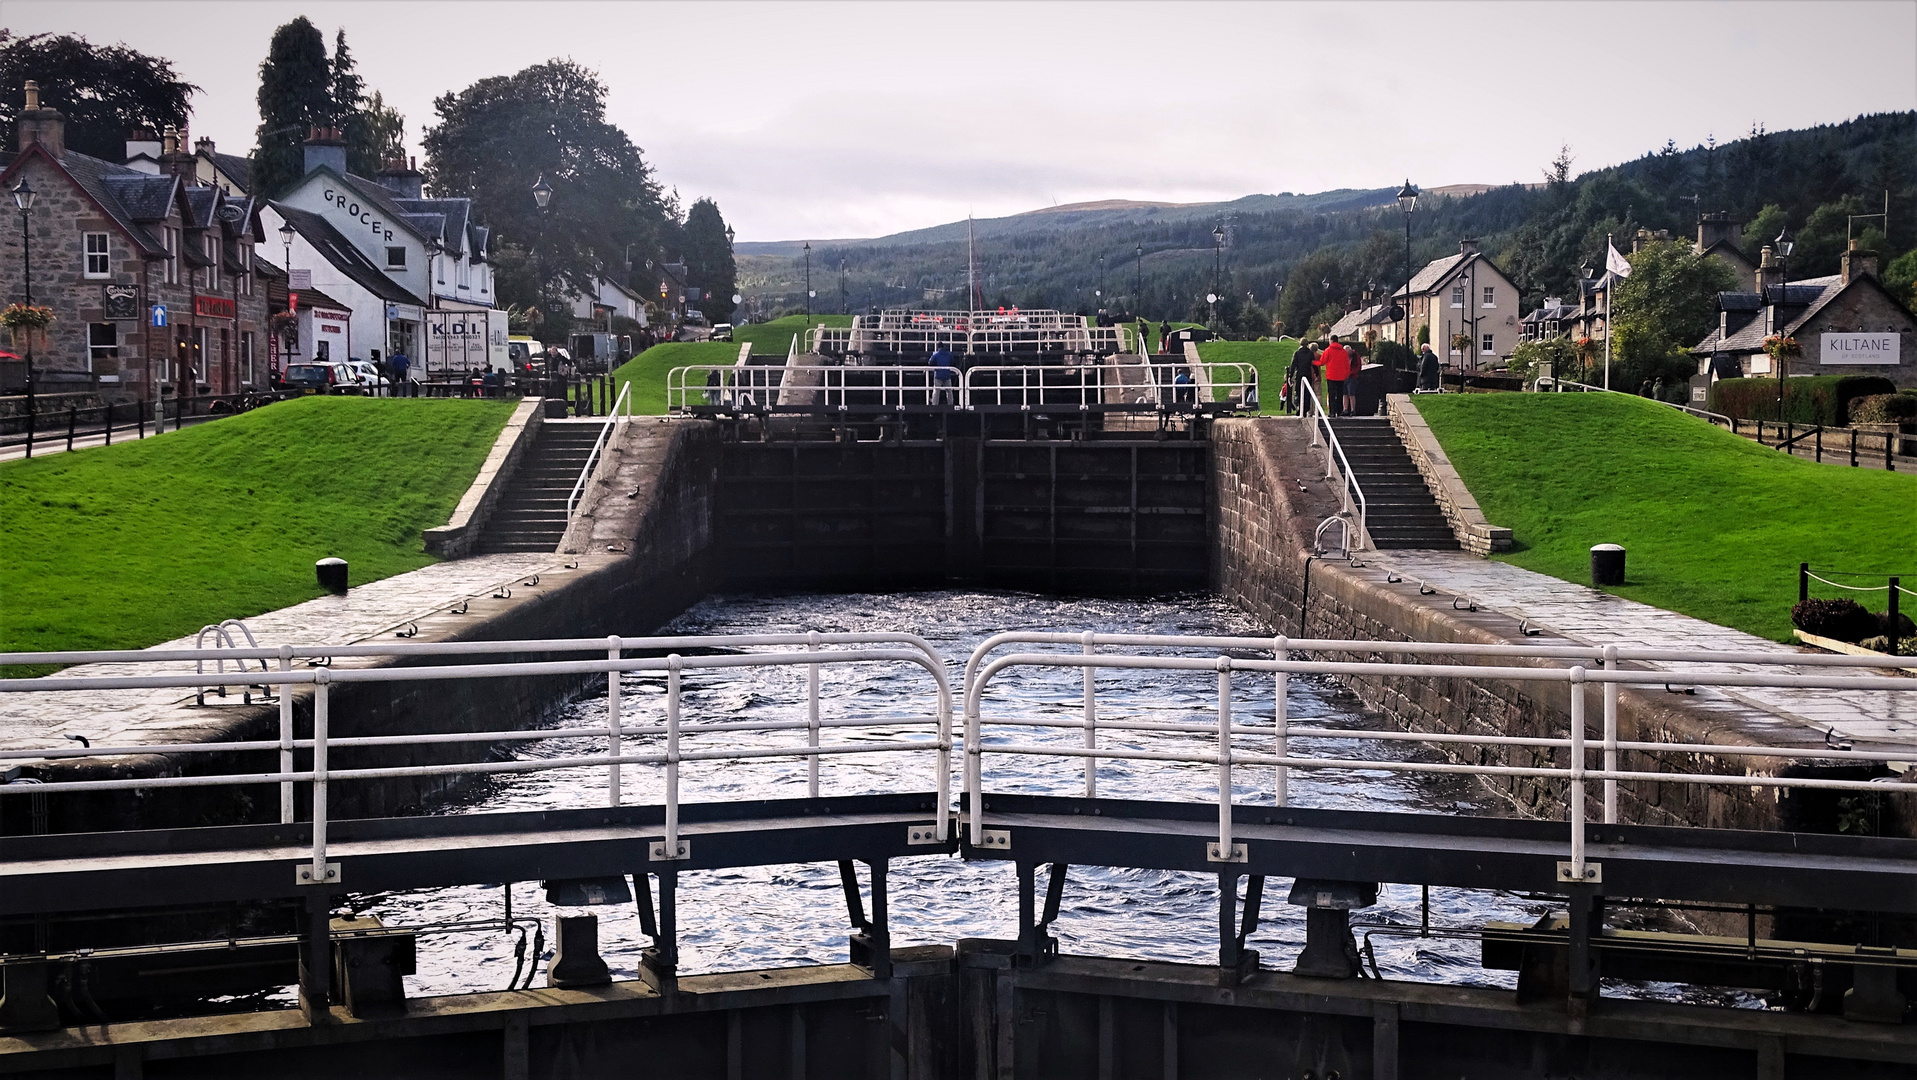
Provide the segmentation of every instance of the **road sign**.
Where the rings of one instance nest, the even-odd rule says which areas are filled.
[[[167,307],[163,304],[155,304],[151,306],[150,317],[151,325],[155,327],[165,327],[169,326]]]

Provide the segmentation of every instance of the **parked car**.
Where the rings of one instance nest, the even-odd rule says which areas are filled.
[[[710,340],[717,342],[731,342],[733,339],[734,325],[725,321],[714,325],[711,331]]]
[[[379,370],[378,366],[367,360],[353,360],[346,363],[362,393],[376,396],[385,393],[390,384],[389,378]]]
[[[322,394],[354,392],[358,387],[357,378],[345,361],[310,361],[289,364],[282,378],[282,384],[291,389]]]
[[[543,376],[547,370],[547,345],[529,336],[511,336],[508,341],[508,354],[511,373],[524,376]]]

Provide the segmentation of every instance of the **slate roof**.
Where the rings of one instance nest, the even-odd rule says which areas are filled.
[[[347,305],[340,302],[321,290],[314,288],[298,290],[300,306],[342,311],[350,313],[352,309]]]
[[[190,215],[184,222],[185,227],[191,229],[205,229],[215,226],[214,213],[219,203],[220,191],[211,187],[187,187],[185,193]]]
[[[221,153],[216,151],[211,156],[215,168],[235,183],[241,190],[250,192],[250,158],[243,156]]]
[[[1533,324],[1553,320],[1563,321],[1575,318],[1579,310],[1576,306],[1559,304],[1551,307],[1541,307],[1529,313],[1522,318],[1521,322]]]
[[[1481,254],[1474,252],[1454,254],[1434,261],[1419,270],[1411,279],[1408,286],[1412,295],[1429,293],[1453,271],[1459,268],[1468,260]],[[1406,295],[1406,288],[1402,287],[1391,295],[1397,297]]]
[[[318,215],[274,202],[269,204],[316,250],[336,269],[362,288],[385,301],[418,305],[424,303],[390,279],[329,223]]]
[[[1719,329],[1714,330],[1692,348],[1692,352],[1713,352],[1754,353],[1762,350],[1765,333],[1764,307],[1776,307],[1776,322],[1782,324],[1778,332],[1788,336],[1793,335],[1813,317],[1847,288],[1839,274],[1767,286],[1761,298],[1757,293],[1719,293],[1719,307],[1725,316]]]
[[[465,198],[423,199],[395,199],[396,204],[405,212],[434,222],[428,236],[437,236],[449,254],[463,255],[469,242],[468,231],[471,201]]]

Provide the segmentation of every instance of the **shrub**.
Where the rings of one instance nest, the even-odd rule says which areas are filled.
[[[1370,363],[1381,365],[1400,371],[1414,371],[1418,362],[1412,350],[1399,342],[1391,341],[1379,341],[1372,350]]]
[[[1854,600],[1846,599],[1822,599],[1812,598],[1794,605],[1791,611],[1792,624],[1806,633],[1845,642],[1855,643],[1879,633],[1878,619]]]
[[[1778,381],[1772,378],[1742,378],[1721,380],[1712,388],[1710,409],[1737,419],[1776,421],[1841,427],[1849,423],[1848,406],[1858,398],[1896,393],[1896,385],[1882,376],[1810,376],[1785,379],[1783,416],[1778,415]]]
[[[1917,418],[1917,394],[1895,393],[1891,394],[1875,394],[1855,399],[1850,403],[1849,417],[1851,424],[1878,423],[1897,423]]]

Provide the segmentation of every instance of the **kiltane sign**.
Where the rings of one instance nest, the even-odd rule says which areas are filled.
[[[1821,365],[1897,365],[1900,361],[1900,335],[1894,332],[1878,333],[1824,333],[1819,336],[1819,361]]]
[[[231,320],[236,318],[236,303],[231,299],[212,296],[196,296],[194,300],[194,312],[196,316]]]

